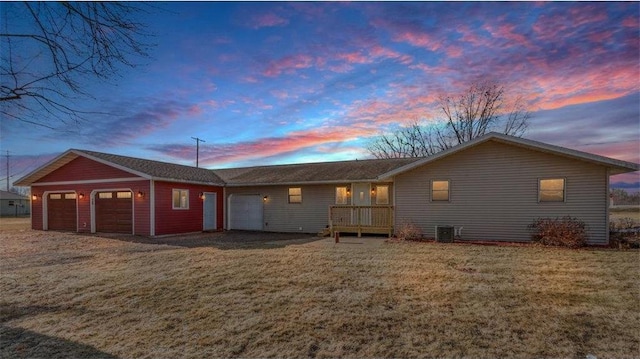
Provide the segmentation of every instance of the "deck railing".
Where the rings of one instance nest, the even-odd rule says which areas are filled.
[[[391,237],[393,235],[394,211],[393,206],[359,206],[335,205],[329,207],[329,220],[331,235],[334,236],[335,232],[357,233],[359,237],[364,233],[377,234],[387,234]]]

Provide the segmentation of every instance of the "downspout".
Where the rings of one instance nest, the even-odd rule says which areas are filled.
[[[605,235],[606,245],[610,245],[610,222],[609,224],[610,218],[610,170],[608,167],[606,170],[606,176],[605,199],[605,231],[606,231]]]
[[[152,178],[150,181],[150,194],[149,198],[150,214],[150,235],[151,237],[155,236],[155,222],[156,218],[155,213],[155,182]]]
[[[228,228],[227,222],[228,218],[227,203],[227,187],[225,186],[221,189],[223,189],[223,196],[222,200],[223,204],[223,226],[222,224],[223,230],[227,230]]]

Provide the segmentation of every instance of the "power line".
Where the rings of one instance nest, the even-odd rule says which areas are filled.
[[[6,166],[7,174],[6,187],[6,191],[9,192],[9,186],[10,176],[11,178],[9,171],[9,159],[10,155],[9,154],[9,150],[7,150],[6,153]]]

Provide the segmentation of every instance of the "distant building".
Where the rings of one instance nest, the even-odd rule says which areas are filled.
[[[6,217],[15,216],[24,216],[30,214],[30,199],[26,196],[10,192],[4,191],[0,191],[0,216]]]

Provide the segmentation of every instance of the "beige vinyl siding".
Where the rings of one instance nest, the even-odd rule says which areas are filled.
[[[292,232],[317,233],[328,225],[328,207],[334,204],[335,198],[335,185],[316,185],[310,186],[296,185],[294,186],[267,186],[245,187],[227,187],[227,196],[234,194],[259,194],[263,197],[268,196],[264,203],[263,222],[263,230],[273,232]],[[291,187],[301,188],[303,199],[301,203],[289,203],[289,191]]]
[[[344,184],[310,185],[254,186],[240,187],[226,187],[227,204],[229,195],[238,194],[250,194],[267,196],[267,200],[263,202],[263,231],[278,232],[292,232],[317,233],[321,231],[328,225],[329,207],[335,205],[336,195],[336,187],[353,187],[353,183],[342,183]],[[291,187],[301,188],[303,199],[301,203],[289,203],[289,191]],[[389,183],[380,183],[389,186],[389,198],[391,204],[393,200],[393,186]],[[349,196],[347,204],[351,205],[351,196]],[[224,223],[228,223],[227,218]],[[373,199],[375,204],[375,195]]]
[[[396,195],[396,224],[409,220],[421,227],[425,235],[433,238],[435,225],[464,226],[463,239],[478,240],[527,241],[531,238],[526,226],[539,217],[558,217],[570,215],[586,222],[588,226],[589,242],[593,244],[605,244],[607,240],[606,212],[607,200],[607,172],[605,167],[567,158],[490,141],[399,175],[395,177]],[[546,178],[565,178],[565,202],[538,202],[538,182]],[[450,182],[450,202],[430,201],[430,181],[448,178]]]

